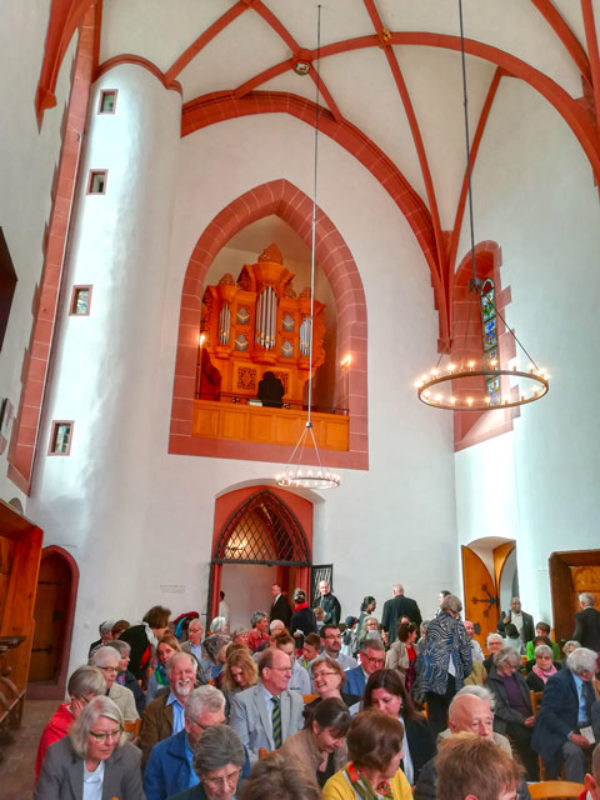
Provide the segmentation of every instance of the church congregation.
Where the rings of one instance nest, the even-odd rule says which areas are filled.
[[[253,797],[258,780],[273,781],[275,798],[386,798],[435,800],[440,774],[452,783],[464,769],[461,747],[475,759],[483,746],[514,776],[502,787],[527,800],[533,782],[557,777],[593,788],[598,778],[600,722],[600,671],[597,645],[600,623],[592,595],[582,594],[574,628],[584,641],[570,640],[562,658],[555,660],[550,628],[523,611],[518,597],[512,598],[510,611],[499,619],[498,632],[487,637],[487,654],[476,639],[475,625],[461,617],[462,603],[456,595],[442,591],[436,617],[423,621],[417,602],[405,596],[402,584],[396,584],[378,622],[374,598],[366,596],[359,615],[340,623],[341,606],[326,580],[320,583],[318,607],[309,608],[304,592],[295,591],[293,607],[279,584],[273,584],[270,610],[253,612],[249,628],[230,630],[228,616],[214,617],[206,633],[198,612],[187,612],[172,620],[169,608],[153,606],[138,625],[109,619],[99,626],[100,638],[90,646],[89,663],[74,670],[68,685],[69,702],[61,704],[44,730],[37,754],[35,799],[117,797],[124,800],[182,798],[221,800]]]

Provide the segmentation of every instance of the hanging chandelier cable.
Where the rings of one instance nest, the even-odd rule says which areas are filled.
[[[315,73],[315,115],[314,138],[313,187],[313,196],[311,234],[310,305],[309,328],[309,369],[307,405],[308,409],[306,423],[284,471],[276,476],[277,486],[286,487],[320,489],[337,488],[341,482],[338,474],[323,468],[312,421],[313,357],[313,337],[315,278],[318,169],[318,155],[320,110],[320,75],[319,71],[321,44],[321,5],[317,6],[317,53]],[[317,467],[301,467],[306,445],[313,447],[317,462]]]
[[[513,329],[509,328],[504,317],[498,309],[495,296],[486,298],[495,316],[500,319],[508,333],[528,359],[527,369],[520,369],[515,365],[510,369],[503,368],[496,358],[490,358],[487,364],[484,355],[480,369],[471,358],[466,365],[449,362],[445,369],[441,366],[445,354],[441,353],[434,368],[415,383],[419,399],[427,405],[448,410],[486,411],[497,408],[509,408],[524,405],[539,399],[549,391],[549,375],[546,370],[540,368],[516,335]],[[458,0],[465,136],[467,183],[472,274],[468,284],[469,293],[478,292],[480,314],[481,312],[484,282],[477,277],[473,204],[471,151],[469,131],[465,43],[462,0]],[[463,352],[467,352],[468,337],[473,303],[469,303],[463,341]],[[454,333],[457,322],[455,318],[452,327]],[[511,381],[521,381],[518,385],[511,385]],[[492,390],[489,386],[498,387],[500,391]],[[450,340],[454,343],[454,334]]]

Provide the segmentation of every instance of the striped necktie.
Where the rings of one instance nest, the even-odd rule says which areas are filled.
[[[275,749],[279,749],[282,744],[281,717],[280,702],[278,697],[272,697],[271,700],[273,704],[272,715],[273,737]]]

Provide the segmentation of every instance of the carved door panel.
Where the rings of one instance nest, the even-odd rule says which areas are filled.
[[[488,634],[496,630],[499,616],[497,593],[495,581],[482,559],[469,547],[463,546],[462,553],[464,592],[464,618],[471,620],[475,627],[477,641],[485,648],[486,639]]]
[[[63,559],[56,555],[51,555],[41,560],[34,614],[35,627],[29,674],[29,681],[54,681],[58,678],[67,622],[67,611],[70,592],[70,571]]]

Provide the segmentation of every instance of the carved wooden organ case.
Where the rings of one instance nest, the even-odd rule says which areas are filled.
[[[273,243],[259,257],[257,263],[243,266],[237,281],[227,272],[216,286],[208,286],[203,297],[202,330],[203,336],[200,388],[200,399],[256,398],[259,383],[265,371],[271,371],[283,382],[284,402],[296,405],[306,403],[305,386],[309,378],[310,328],[310,288],[305,288],[298,297],[292,284],[295,275],[285,267],[279,248]],[[323,313],[325,306],[315,299],[313,313],[314,335],[312,361],[313,380],[316,370],[326,360],[323,345],[324,328]]]

